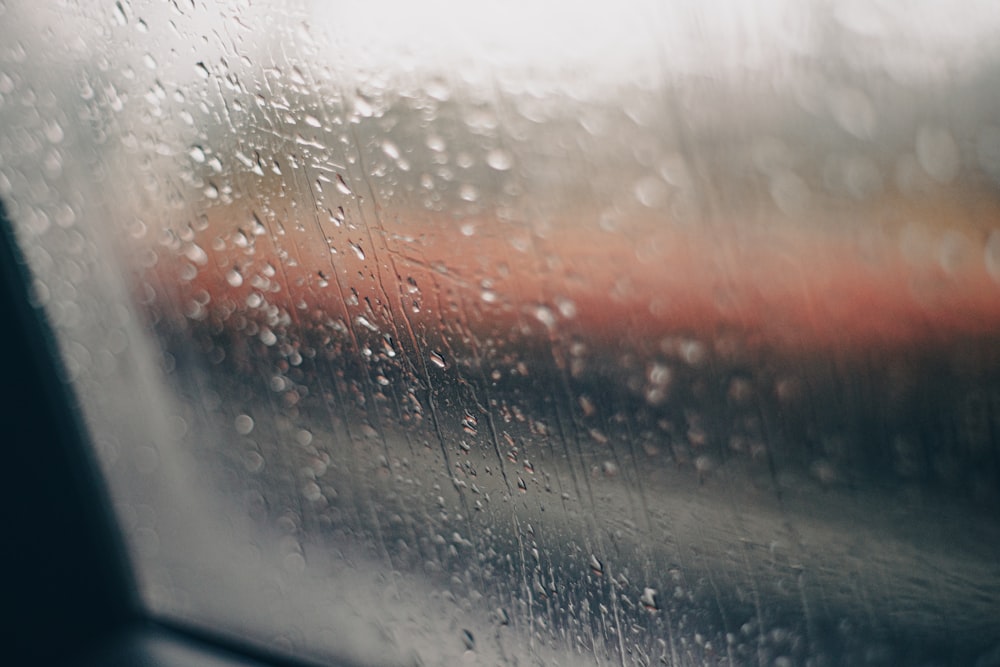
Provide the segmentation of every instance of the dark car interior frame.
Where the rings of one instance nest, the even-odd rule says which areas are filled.
[[[3,531],[3,563],[6,579],[2,598],[6,665],[46,665],[235,667],[241,665],[293,666],[303,664],[260,652],[197,628],[181,627],[153,618],[143,608],[121,534],[72,392],[64,378],[54,336],[41,311],[33,306],[30,296],[30,276],[18,246],[5,208],[0,201],[0,308],[6,316],[0,339],[7,356],[0,381],[5,402],[0,414],[0,428],[7,457],[0,469],[0,500]]]

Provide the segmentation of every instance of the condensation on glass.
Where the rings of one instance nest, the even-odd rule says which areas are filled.
[[[0,2],[0,187],[34,276],[33,297],[55,328],[151,612],[300,656],[375,664],[665,664],[669,665],[1000,664],[1000,95],[1000,20],[989,4],[818,2],[628,2],[619,7],[550,2],[473,3],[125,2],[59,6]]]

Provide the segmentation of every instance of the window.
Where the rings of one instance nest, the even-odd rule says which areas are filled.
[[[33,277],[32,297],[52,324],[150,616],[298,658],[368,664],[539,663],[703,664],[994,663],[998,650],[999,368],[995,353],[1000,322],[1000,126],[992,87],[1000,67],[1000,24],[984,3],[960,13],[927,2],[906,10],[856,3],[632,2],[619,9],[524,1],[484,7],[391,3],[126,3],[85,8],[6,4],[0,43],[0,189]]]

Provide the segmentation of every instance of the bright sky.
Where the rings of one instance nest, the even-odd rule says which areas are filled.
[[[311,4],[315,27],[363,69],[396,70],[402,67],[448,71],[483,67],[501,78],[513,74],[544,78],[560,76],[568,70],[582,72],[597,85],[656,77],[665,73],[713,74],[769,67],[799,55],[817,55],[833,35],[856,35],[859,57],[888,69],[895,76],[916,81],[970,66],[996,52],[1000,29],[1000,12],[990,0],[963,1],[959,12],[951,1],[933,0],[910,2],[867,0],[623,0],[613,3],[584,0],[518,0],[467,2],[448,0],[386,0],[366,2],[330,3],[317,1]]]

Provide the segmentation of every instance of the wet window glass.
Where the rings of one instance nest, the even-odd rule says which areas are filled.
[[[0,2],[0,191],[34,276],[32,295],[58,333],[67,379],[78,397],[138,574],[143,600],[153,614],[295,656],[371,664],[586,664],[669,665],[1000,664],[1000,44],[1000,17],[990,3],[742,2],[628,2],[616,7],[585,3],[199,2],[34,3]]]

